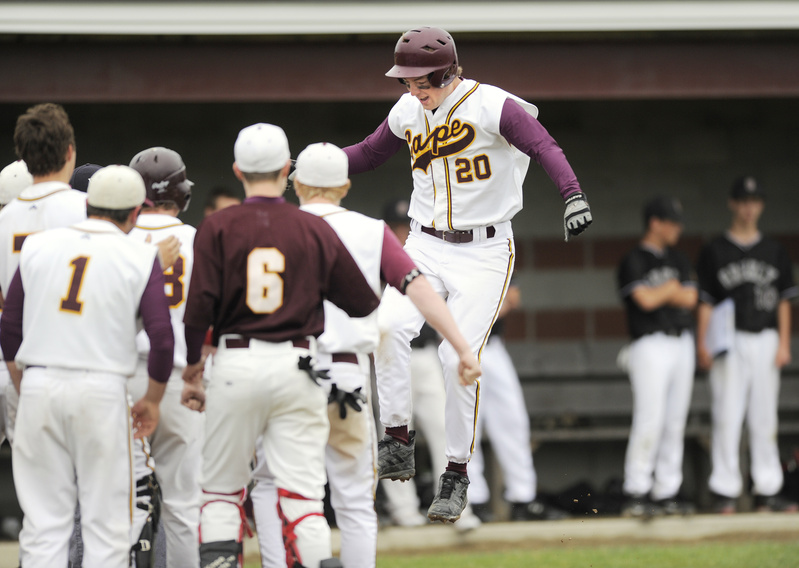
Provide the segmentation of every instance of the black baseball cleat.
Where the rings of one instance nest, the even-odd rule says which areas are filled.
[[[799,511],[799,504],[784,497],[779,495],[766,496],[756,495],[755,498],[755,510],[758,512],[795,512]]]
[[[621,516],[629,518],[638,518],[643,520],[647,520],[664,515],[664,510],[659,504],[655,503],[646,495],[634,495],[628,497],[622,507]]]
[[[520,521],[560,520],[571,517],[569,513],[563,510],[549,505],[535,498],[533,501],[527,503],[521,502],[515,502],[511,503],[510,520],[515,522]]]
[[[415,474],[415,431],[411,430],[409,433],[409,443],[406,445],[387,434],[378,442],[378,479],[384,479],[406,481],[412,478]]]
[[[737,513],[737,500],[738,499],[718,494],[712,493],[713,504],[712,505],[712,511],[717,514],[730,515]]]
[[[686,516],[693,515],[696,511],[696,506],[689,501],[684,500],[678,497],[673,497],[656,501],[656,504],[661,507],[665,515],[672,516]]]
[[[428,518],[432,521],[451,522],[453,523],[459,519],[467,503],[467,491],[469,483],[468,477],[452,471],[445,471],[440,477],[439,482],[438,491],[428,510]]]

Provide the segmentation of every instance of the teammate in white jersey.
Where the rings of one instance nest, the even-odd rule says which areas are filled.
[[[18,117],[14,135],[15,149],[18,156],[25,164],[33,181],[15,195],[11,197],[0,213],[0,292],[5,295],[19,262],[19,252],[26,235],[51,228],[69,225],[86,218],[86,195],[73,190],[67,185],[75,165],[75,144],[74,131],[62,106],[47,103],[34,106]],[[18,393],[8,381],[4,386],[5,398],[5,436],[13,443],[14,424],[18,398]]]
[[[385,75],[397,78],[410,91],[401,97],[375,132],[358,144],[346,148],[351,174],[376,168],[404,147],[409,148],[413,187],[409,211],[413,228],[404,248],[446,301],[473,350],[480,354],[499,311],[514,267],[515,249],[510,219],[522,208],[522,185],[531,157],[542,166],[558,188],[566,204],[564,227],[566,239],[583,231],[593,221],[590,210],[575,175],[559,146],[536,119],[537,107],[498,88],[461,77],[454,41],[445,30],[425,26],[404,33],[395,47],[394,66]],[[381,417],[387,433],[379,445],[379,477],[406,480],[415,474],[414,449],[406,428],[411,416],[409,370],[410,342],[422,326],[422,318],[410,312],[407,320],[381,348],[389,349],[390,366],[376,365]],[[443,342],[439,350],[447,384],[446,418],[448,467],[439,481],[439,491],[427,514],[430,519],[455,522],[465,506],[468,481],[466,467],[473,449],[480,385],[460,389],[455,376],[456,358],[449,343]]]
[[[132,481],[130,468],[131,424],[137,438],[151,434],[159,419],[159,405],[171,367],[174,344],[165,294],[163,275],[155,247],[128,238],[146,196],[141,175],[126,166],[111,166],[95,174],[88,190],[88,219],[69,227],[54,229],[29,236],[22,248],[19,268],[9,286],[0,333],[0,343],[16,387],[21,391],[13,453],[14,482],[25,518],[20,539],[21,564],[27,568],[66,566],[76,505],[81,504],[85,568],[124,568],[128,566]],[[126,378],[136,370],[137,354],[135,340],[139,316],[153,346],[149,360],[149,384],[145,395],[130,408],[126,391]]]
[[[374,508],[374,496],[377,482],[375,465],[376,439],[370,401],[370,371],[369,356],[377,347],[380,337],[376,312],[361,318],[351,318],[342,310],[325,301],[325,332],[317,339],[319,366],[330,368],[329,403],[330,434],[325,456],[331,495],[331,502],[341,534],[341,561],[348,568],[368,568],[376,566],[377,517]],[[421,312],[456,348],[463,373],[462,380],[471,384],[479,375],[479,365],[467,342],[458,329],[445,304],[414,265],[389,227],[383,222],[346,209],[340,206],[350,187],[347,156],[341,149],[327,142],[309,145],[297,158],[294,186],[303,210],[324,218],[333,228],[352,255],[375,293],[379,295],[382,281],[407,294]],[[266,519],[268,531],[259,526],[259,533],[272,540],[279,535],[279,520],[276,514],[276,490],[272,484],[268,496],[261,497],[269,485],[263,467],[255,472],[260,486],[253,493],[256,519]]]
[[[0,173],[0,209],[17,197],[22,190],[33,184],[33,178],[29,172],[24,160],[17,160],[4,168]],[[7,399],[10,395],[12,401],[17,401],[16,393],[10,381],[10,377],[4,363],[0,363],[0,446],[7,439],[7,432],[12,432],[8,437],[9,443],[13,436],[13,423],[12,414],[7,411]],[[12,411],[17,407],[14,403]]]
[[[156,484],[160,491],[160,514],[166,537],[166,565],[172,568],[196,568],[199,564],[198,541],[203,415],[188,409],[180,403],[183,389],[182,370],[187,365],[183,318],[193,262],[193,248],[196,229],[181,222],[176,216],[188,209],[193,183],[187,179],[185,163],[176,151],[162,147],[153,147],[139,153],[130,161],[130,166],[141,174],[145,183],[147,200],[130,237],[141,240],[160,241],[169,236],[175,236],[181,244],[178,259],[164,273],[166,289],[175,341],[174,365],[161,406],[163,417],[154,433],[148,437],[150,452],[145,452],[145,443],[137,443],[134,448],[138,500],[132,536],[137,568],[153,565],[153,538],[159,513],[154,495]],[[151,347],[145,333],[140,332],[136,339],[140,356],[135,376],[129,382],[128,388],[134,398],[141,396],[147,385],[146,361]],[[148,466],[147,456],[153,456],[155,476]]]

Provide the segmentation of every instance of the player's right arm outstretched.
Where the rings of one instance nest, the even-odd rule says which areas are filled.
[[[454,348],[460,359],[458,371],[460,381],[463,386],[470,386],[483,374],[480,365],[470,346],[460,331],[445,302],[434,290],[427,279],[419,273],[405,288],[404,292],[411,300],[430,325],[444,337]]]

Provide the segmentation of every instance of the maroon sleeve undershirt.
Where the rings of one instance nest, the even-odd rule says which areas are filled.
[[[174,337],[170,317],[168,302],[164,292],[165,284],[163,273],[160,263],[156,257],[154,262],[150,277],[141,298],[140,312],[144,329],[148,336],[151,345],[148,360],[148,372],[150,377],[158,382],[163,383],[168,381],[173,367],[174,347]]]
[[[21,280],[19,269],[18,268],[9,286],[9,289],[4,301],[2,316],[0,320],[0,347],[5,361],[14,361],[17,353],[22,342],[22,323],[24,296],[24,289]]]
[[[500,123],[500,133],[507,141],[541,165],[558,188],[563,200],[581,190],[579,183],[573,170],[560,147],[539,121],[528,113],[513,99],[509,98],[504,102]]]
[[[384,234],[381,261],[381,276],[384,281],[398,290],[403,291],[402,285],[405,277],[408,274],[416,267],[412,260],[404,250],[401,244],[396,236],[387,225],[384,225]]]
[[[187,363],[191,365],[200,361],[202,348],[208,333],[208,328],[199,328],[189,325],[185,325],[185,331],[184,331],[187,348]]]
[[[386,118],[373,133],[368,136],[362,142],[343,148],[349,159],[349,174],[356,174],[375,169],[394,155],[406,144],[405,140],[394,135],[388,125],[388,118]]]

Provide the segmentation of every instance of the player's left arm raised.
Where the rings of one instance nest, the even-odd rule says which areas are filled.
[[[500,120],[500,134],[510,143],[541,165],[558,189],[565,202],[564,223],[564,232],[566,241],[586,230],[593,220],[590,207],[573,170],[560,147],[539,121],[525,110],[513,99],[507,98],[504,104]]]

